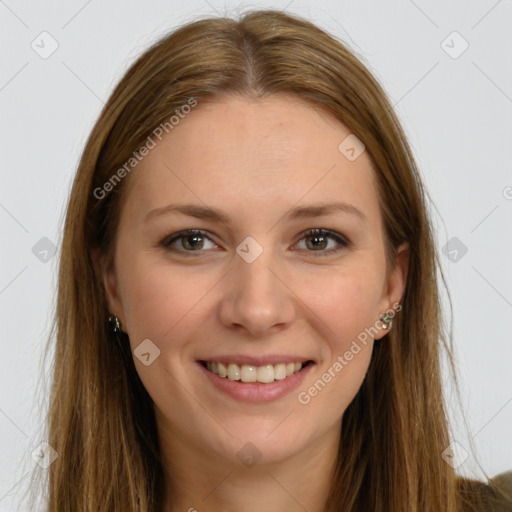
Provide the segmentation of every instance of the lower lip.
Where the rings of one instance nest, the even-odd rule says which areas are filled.
[[[315,363],[310,363],[298,372],[284,379],[275,381],[267,384],[261,383],[245,383],[241,381],[233,381],[226,377],[222,377],[210,371],[199,362],[197,363],[210,382],[218,389],[233,398],[241,401],[257,403],[268,402],[280,399],[290,393],[299,386],[313,367]]]

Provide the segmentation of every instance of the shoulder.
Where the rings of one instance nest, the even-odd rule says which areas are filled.
[[[487,483],[480,481],[460,477],[457,482],[462,505],[461,512],[512,512],[512,471],[508,471],[497,475],[489,480]]]

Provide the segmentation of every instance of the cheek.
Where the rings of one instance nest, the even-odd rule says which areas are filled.
[[[297,279],[293,290],[325,325],[326,333],[330,331],[331,344],[340,351],[348,340],[357,336],[362,330],[373,325],[378,319],[378,307],[382,295],[381,280],[377,267],[362,258],[356,264],[340,268],[328,268],[314,276],[310,275],[308,279]]]
[[[364,264],[335,270],[331,269],[324,275],[308,281],[309,286],[303,285],[297,291],[317,317],[323,339],[325,341],[320,368],[302,387],[299,402],[317,414],[333,421],[337,420],[356,395],[365,377],[371,358],[375,325],[378,318],[378,307],[382,292],[377,265],[371,265],[362,258],[358,261]]]
[[[362,385],[370,363],[373,343],[369,341],[366,345],[356,341],[343,348],[347,349],[336,354],[330,366],[324,369],[319,377],[309,383],[310,387],[306,391],[316,415],[331,418],[326,422],[333,423],[339,419],[353,400]],[[302,395],[303,402],[304,404],[304,395]]]
[[[123,307],[127,322],[127,328],[134,344],[146,338],[153,339],[158,342],[173,336],[173,330],[179,328],[180,324],[186,316],[199,302],[204,292],[204,285],[199,280],[184,273],[178,268],[163,264],[157,264],[150,258],[142,252],[137,253],[133,252],[130,261],[120,262],[118,276],[122,287]]]
[[[303,385],[297,397],[299,402],[311,416],[320,419],[319,425],[331,425],[338,421],[354,398],[362,385],[370,363],[373,346],[373,337],[377,332],[372,330],[377,319],[375,312],[378,306],[380,296],[378,288],[371,279],[356,275],[350,276],[345,275],[335,279],[330,279],[324,292],[313,297],[313,308],[320,321],[318,325],[322,324],[323,349],[319,368]]]

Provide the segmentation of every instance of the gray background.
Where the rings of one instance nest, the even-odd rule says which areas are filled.
[[[455,425],[453,464],[461,474],[481,476],[473,455],[463,456],[473,442],[480,465],[492,475],[512,468],[512,389],[510,321],[512,317],[512,148],[512,4],[511,0],[461,1],[318,1],[313,4],[301,1],[244,3],[197,0],[177,1],[74,1],[20,2],[0,1],[0,35],[3,52],[0,66],[1,154],[0,224],[1,228],[0,302],[1,342],[0,375],[2,390],[0,401],[0,511],[11,511],[35,463],[30,454],[43,442],[38,393],[45,403],[44,388],[39,387],[41,346],[48,333],[55,294],[57,260],[50,248],[59,247],[65,202],[86,137],[117,80],[141,51],[165,32],[200,15],[234,14],[247,8],[274,7],[302,15],[344,40],[367,64],[386,89],[405,128],[435,206],[433,213],[440,250],[448,244],[447,254],[441,254],[453,303],[453,333],[463,394],[462,407],[468,416],[466,431],[449,384],[445,384]],[[449,325],[450,311],[446,296],[443,300]],[[49,57],[52,44],[59,46]]]

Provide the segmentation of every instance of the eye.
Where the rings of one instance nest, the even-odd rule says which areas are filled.
[[[204,240],[208,240],[213,244],[210,238],[202,230],[190,229],[175,234],[170,237],[165,238],[161,243],[162,246],[171,250],[186,252],[202,252],[198,249],[204,248]],[[179,241],[180,248],[175,247],[172,245]]]
[[[313,250],[307,252],[313,252],[320,253],[313,256],[323,256],[338,252],[342,249],[351,245],[348,239],[342,235],[336,232],[330,230],[315,228],[307,231],[302,234],[303,237],[299,240],[299,243],[305,240],[312,239],[312,243],[308,244],[306,241],[306,248],[313,248]],[[329,240],[334,241],[334,249],[332,246],[328,250],[324,250],[329,244]],[[337,243],[338,247],[335,247]]]
[[[318,253],[314,256],[322,256],[328,254],[335,253],[346,247],[351,245],[350,241],[342,235],[336,232],[330,230],[315,228],[302,233],[302,237],[299,241],[299,243],[305,240],[312,239],[312,243],[306,243],[306,251]],[[204,252],[200,250],[205,248],[205,241],[210,242],[213,246],[218,247],[204,231],[195,229],[188,229],[174,234],[162,240],[161,244],[164,248],[178,252]],[[328,247],[331,241],[331,248]]]

